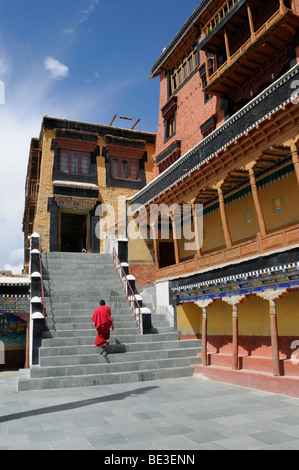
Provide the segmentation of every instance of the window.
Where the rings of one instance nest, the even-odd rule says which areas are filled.
[[[175,115],[168,119],[166,120],[165,124],[166,128],[165,131],[165,135],[166,139],[170,138],[171,137],[176,133],[175,126]]]
[[[213,98],[213,96],[205,92],[205,89],[208,83],[207,82],[206,65],[204,65],[200,68],[199,72],[202,82],[202,86],[204,93],[204,104],[206,104],[209,100]],[[208,60],[209,72],[210,76],[212,74],[214,70],[215,58],[213,55],[209,54],[208,55]]]
[[[133,180],[135,181],[139,180],[139,160],[130,159],[116,158],[111,158],[111,175],[113,179],[129,180]]]
[[[89,175],[91,171],[90,154],[85,153],[77,151],[61,150],[60,153],[60,172],[67,173]]]
[[[171,77],[171,93],[173,94],[178,87],[187,79],[196,68],[199,64],[199,62],[196,43],[190,52],[183,58],[181,62],[177,67],[172,70]]]
[[[176,127],[177,105],[177,96],[173,96],[166,104],[161,110],[163,119],[164,119],[165,133],[164,140],[165,142],[169,139],[176,134]]]

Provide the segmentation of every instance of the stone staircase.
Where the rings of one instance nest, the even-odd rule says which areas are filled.
[[[46,309],[46,326],[42,343],[39,353],[40,357],[39,365],[20,371],[19,390],[32,390],[56,388],[65,388],[146,381],[158,379],[192,376],[194,372],[194,366],[202,362],[198,354],[201,350],[201,342],[197,340],[180,341],[177,332],[174,332],[162,315],[155,315],[152,311],[152,334],[142,335],[137,327],[113,264],[111,255],[106,254],[44,253],[42,259]],[[97,334],[92,321],[92,315],[102,297],[111,308],[116,328],[111,334],[110,343],[107,348],[108,356],[104,357],[93,343]]]

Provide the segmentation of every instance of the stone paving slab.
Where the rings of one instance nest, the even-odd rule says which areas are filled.
[[[149,382],[111,385],[69,389],[60,389],[17,392],[18,373],[6,373],[0,372],[0,450],[101,450],[109,456],[114,451],[155,451],[244,450],[299,450],[299,399],[259,391],[211,381],[196,377],[160,380]]]

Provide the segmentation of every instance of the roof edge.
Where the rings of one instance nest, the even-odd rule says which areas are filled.
[[[152,76],[155,76],[157,74],[158,70],[165,61],[173,51],[178,44],[181,40],[187,33],[191,27],[199,17],[200,15],[212,0],[202,0],[199,5],[190,16],[176,35],[160,56],[151,69]]]

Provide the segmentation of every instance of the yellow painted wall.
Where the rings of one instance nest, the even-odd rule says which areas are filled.
[[[33,232],[40,234],[42,247],[42,251],[49,251],[50,215],[47,210],[49,197],[53,197],[53,191],[52,176],[54,157],[54,151],[50,150],[52,140],[55,136],[55,131],[48,130],[43,132],[41,139],[41,146],[43,155],[41,163],[40,180],[39,192],[38,196],[36,212],[34,223]]]
[[[45,129],[43,133],[41,140],[42,157],[41,162],[40,185],[37,203],[37,208],[34,223],[34,231],[40,234],[43,251],[49,251],[50,247],[49,239],[50,229],[50,214],[47,209],[48,207],[48,198],[53,196],[53,184],[52,177],[54,158],[54,150],[51,150],[51,143],[55,136],[55,130],[49,130]],[[105,158],[102,156],[97,156],[97,170],[98,184],[100,188],[99,193],[99,199],[102,203],[113,207],[114,211],[110,216],[105,217],[105,222],[103,225],[104,231],[119,221],[125,221],[125,206],[124,201],[139,191],[127,188],[106,187],[106,177]],[[154,177],[153,158],[155,146],[151,144],[146,144],[145,150],[149,154],[145,165],[146,180],[148,184]],[[100,148],[100,155],[102,155],[102,149],[106,145],[104,137],[99,137],[97,144]],[[102,239],[99,246],[102,252],[104,243]],[[119,205],[119,201],[123,201],[123,203]]]
[[[299,190],[295,174],[279,181],[268,187],[260,190],[259,191],[260,200],[266,224],[267,230],[270,231],[294,223],[299,223],[299,213],[297,204],[293,202],[299,198]],[[282,211],[277,213],[273,210],[274,200],[281,197],[284,203],[284,207]]]
[[[142,224],[136,223],[135,219],[130,215],[128,217],[128,252],[129,256],[128,263],[143,263],[154,264],[154,254],[153,241],[149,238],[150,234],[146,224]]]
[[[120,223],[121,227],[125,228],[125,220],[126,214],[125,205],[125,201],[137,193],[138,190],[129,188],[119,187],[106,187],[106,178],[105,157],[101,156],[97,158],[98,183],[100,188],[99,195],[99,200],[107,206],[112,206],[114,210],[113,216],[106,215],[105,220],[101,226],[103,230],[110,229],[116,233],[118,231],[113,229],[114,225]],[[145,175],[147,185],[154,177],[154,168],[153,157],[155,150],[155,146],[150,144],[146,144],[145,149],[147,153],[147,162],[145,162]],[[138,253],[136,260],[141,261],[145,256],[145,260],[148,259],[148,253],[144,249],[145,245],[141,243],[138,243],[138,251],[139,253],[143,251],[143,255]],[[104,139],[100,138],[97,143],[100,147],[100,155],[102,155],[102,149],[106,144]],[[104,242],[105,241],[101,240],[101,251],[103,250]]]
[[[231,237],[233,243],[239,241],[255,236],[259,231],[259,227],[252,195],[251,194],[229,205],[226,205],[226,210]]]
[[[288,294],[277,301],[277,312],[278,328],[278,332],[280,336],[298,336],[299,340],[299,291],[295,291]]]
[[[196,304],[192,303],[187,303],[177,306],[177,327],[180,334],[185,335],[194,335],[201,333],[202,325],[202,309],[197,306]]]
[[[207,318],[208,320],[208,335],[232,335],[232,307],[221,300],[217,300],[215,303],[208,308],[208,314]]]
[[[291,175],[258,191],[268,233],[269,232],[288,225],[299,223],[299,212],[297,207],[294,203],[294,197],[299,197],[299,190],[295,174]],[[236,243],[253,237],[260,232],[257,216],[252,194],[225,206],[232,242]],[[203,223],[204,233],[204,237],[202,249],[203,253],[223,248],[225,248],[225,243],[220,214],[219,209],[214,212],[204,216]],[[280,212],[274,212],[275,202],[278,197],[283,203],[283,210]]]
[[[219,209],[214,212],[204,216],[203,221],[203,239],[202,252],[210,251],[214,249],[220,248],[225,246],[225,242],[224,237]]]
[[[270,325],[269,302],[255,295],[250,295],[244,302],[239,305],[238,312],[239,322],[239,336],[270,336]],[[299,336],[299,291],[293,291],[277,301],[277,312],[278,330],[279,336]],[[232,335],[232,307],[219,299],[208,308],[208,335]],[[182,335],[201,334],[202,313],[202,309],[195,304],[190,302],[178,306],[177,311],[177,316],[178,330]]]
[[[239,328],[239,332],[240,336],[270,336],[270,326],[269,307],[269,303],[256,295],[252,295],[239,305],[238,309],[239,323],[238,321]]]

